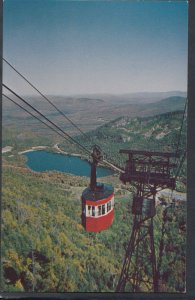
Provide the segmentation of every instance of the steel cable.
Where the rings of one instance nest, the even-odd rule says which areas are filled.
[[[66,140],[70,142],[68,139],[52,127],[39,118],[35,115],[33,114],[25,108],[9,97],[7,95],[3,94],[2,94],[3,96],[16,105],[29,114],[33,117],[35,118],[49,128],[58,134],[62,137],[66,139]]]
[[[69,118],[65,115],[63,111],[62,111],[47,97],[38,89],[23,75],[10,63],[4,58],[3,57],[3,61],[7,63],[18,75],[22,78],[35,90],[51,105],[67,120],[83,135],[88,139],[90,138]]]
[[[35,108],[25,100],[16,93],[14,91],[4,84],[2,84],[4,88],[5,88],[18,98],[24,103],[27,105],[42,117],[55,127],[59,130],[70,139],[70,140],[76,144],[85,151],[89,154],[91,154],[90,151],[78,142],[67,133],[63,130],[57,125],[38,110]]]

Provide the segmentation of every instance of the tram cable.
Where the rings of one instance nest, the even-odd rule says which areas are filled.
[[[57,125],[38,110],[35,108],[20,96],[7,86],[4,84],[1,85],[14,95],[18,98],[24,103],[27,105],[37,113],[51,124],[56,128],[62,132],[64,134],[73,142],[76,144],[86,152],[89,154],[91,154],[89,150],[73,138],[67,133],[63,130]]]
[[[52,127],[39,118],[35,115],[33,114],[25,108],[9,97],[7,95],[3,94],[2,94],[3,96],[16,105],[29,114],[36,119],[42,123],[50,129],[59,135],[63,138],[67,140],[69,142],[71,142],[67,139],[69,138],[67,138]]]
[[[63,111],[58,108],[51,100],[47,97],[38,89],[23,75],[9,62],[4,58],[3,57],[3,61],[7,64],[22,78],[35,90],[51,105],[67,120],[83,135],[88,139],[90,138],[74,123],[70,118],[65,115]]]
[[[66,116],[63,111],[62,111],[47,97],[37,88],[23,75],[7,60],[4,58],[2,58],[4,62],[8,65],[23,79],[37,92],[51,105],[67,120],[84,136],[87,140],[91,142],[89,136],[82,131],[70,118]],[[110,156],[106,154],[107,153],[103,150],[104,157],[106,157],[107,158],[103,160],[103,162],[110,165],[115,166],[116,164]],[[123,171],[121,167],[121,166],[116,165],[115,170],[120,172]],[[109,159],[110,162],[109,163],[107,159]]]
[[[183,109],[182,122],[180,128],[179,134],[178,136],[178,140],[176,148],[176,154],[179,153],[179,149],[181,141],[181,137],[184,124],[185,116],[187,107],[188,99],[189,98],[186,98],[184,110]]]
[[[184,162],[186,157],[187,151],[186,149],[180,161],[180,163],[176,172],[175,178],[175,182],[176,181],[178,177]]]
[[[7,86],[8,85],[3,84],[3,87],[7,89],[9,91],[15,96],[32,109],[39,115],[45,119],[45,120],[51,124],[60,131],[66,136],[69,137],[67,138],[65,138],[69,141],[68,139],[69,138],[72,142],[84,150],[89,155],[91,155],[91,152],[85,147],[80,143],[77,141],[52,121],[45,116],[45,115],[35,108],[24,99]],[[116,171],[121,172],[125,172],[121,168],[112,163],[107,160],[103,159],[102,162],[103,163],[110,167],[111,167]],[[58,133],[57,129],[56,132]]]

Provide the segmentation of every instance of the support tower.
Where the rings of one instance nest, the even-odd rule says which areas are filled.
[[[176,165],[171,162],[172,158],[179,155],[172,153],[155,152],[132,150],[120,150],[120,153],[128,154],[128,159],[126,162],[125,172],[119,177],[123,183],[131,183],[135,185],[137,191],[133,198],[132,209],[132,214],[134,215],[131,235],[127,246],[123,265],[120,277],[117,285],[116,292],[122,292],[127,291],[138,292],[151,291],[158,292],[158,275],[159,273],[157,269],[153,225],[153,219],[155,215],[155,197],[158,190],[166,188],[175,189],[175,180],[171,174],[173,169]]]

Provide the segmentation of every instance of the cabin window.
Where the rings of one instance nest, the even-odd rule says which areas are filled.
[[[88,214],[90,217],[91,213],[91,206],[88,206]]]
[[[92,206],[92,216],[95,216],[95,206]]]
[[[107,204],[107,212],[111,210],[111,202],[110,200]]]
[[[114,206],[114,196],[111,201],[111,205],[113,209]]]
[[[102,207],[102,215],[106,214],[105,213],[105,204],[103,204]]]
[[[102,213],[102,207],[100,206],[98,206],[98,215],[99,217]]]

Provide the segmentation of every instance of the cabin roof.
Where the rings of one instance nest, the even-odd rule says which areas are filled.
[[[114,193],[114,189],[111,185],[103,184],[98,184],[99,190],[98,187],[96,191],[94,191],[89,187],[84,190],[82,194],[82,198],[86,200],[95,201],[97,201],[108,198],[108,197]]]

